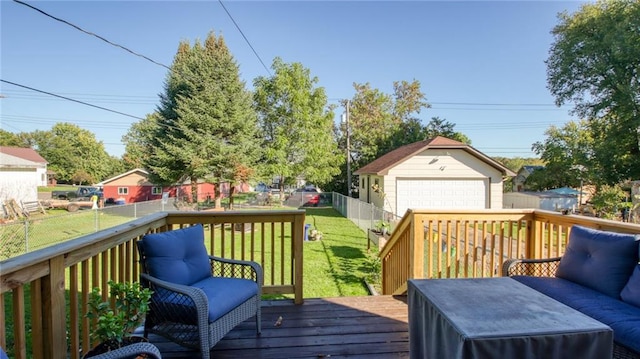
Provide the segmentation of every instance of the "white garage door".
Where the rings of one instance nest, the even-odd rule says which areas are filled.
[[[430,179],[428,180],[397,180],[397,214],[401,216],[405,213],[408,208],[425,209],[483,209],[487,208],[487,202],[488,194],[486,181],[481,179],[468,180],[436,179]]]

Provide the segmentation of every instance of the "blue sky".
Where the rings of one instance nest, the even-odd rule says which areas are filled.
[[[546,87],[546,59],[553,39],[550,33],[560,11],[573,12],[580,8],[581,2],[511,1],[490,2],[416,1],[399,2],[367,1],[222,1],[264,63],[269,67],[277,55],[287,62],[300,62],[317,77],[332,103],[354,96],[353,83],[366,83],[386,93],[391,93],[393,81],[418,79],[431,107],[418,115],[426,124],[434,115],[456,124],[455,129],[467,135],[475,148],[491,156],[532,157],[531,144],[544,140],[544,131],[551,125],[561,126],[574,118],[569,114],[570,106],[558,108]],[[101,106],[137,117],[153,112],[162,91],[167,69],[124,51],[12,1],[0,0],[0,77],[5,80]],[[269,74],[218,1],[25,1],[36,7],[170,67],[180,40],[204,39],[211,30],[222,35],[240,67],[241,75],[250,89],[254,78]],[[49,96],[0,82],[0,122],[2,129],[12,132],[48,130],[57,122],[70,122],[95,133],[110,154],[120,156],[125,151],[121,139],[136,119]]]

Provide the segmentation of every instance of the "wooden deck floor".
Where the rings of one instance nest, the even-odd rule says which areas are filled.
[[[408,358],[408,310],[405,297],[378,296],[368,297],[349,297],[314,299],[305,299],[304,304],[296,306],[290,301],[264,301],[262,309],[262,334],[258,337],[255,332],[255,320],[251,319],[237,327],[215,346],[211,352],[213,358],[368,358]],[[200,358],[199,353],[176,345],[158,337],[150,337],[151,342],[158,346],[164,358]],[[283,317],[280,326],[275,325],[279,317]]]

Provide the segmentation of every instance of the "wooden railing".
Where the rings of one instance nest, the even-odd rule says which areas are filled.
[[[95,344],[89,336],[96,323],[86,318],[88,297],[92,288],[99,287],[106,299],[108,281],[138,281],[139,265],[135,242],[147,233],[161,232],[201,222],[205,227],[206,242],[211,254],[228,258],[255,260],[262,264],[265,274],[264,294],[293,294],[295,303],[302,304],[302,252],[305,212],[301,210],[282,211],[172,212],[158,213],[106,230],[0,262],[0,346],[12,353],[12,358],[79,358]],[[6,319],[4,307],[10,304],[12,309]]]
[[[382,264],[382,294],[401,294],[407,291],[407,279],[432,278],[484,277],[499,276],[501,263],[508,258],[550,258],[560,256],[564,253],[567,238],[572,226],[577,225],[624,233],[640,233],[640,225],[624,223],[583,216],[565,215],[554,212],[538,210],[496,210],[474,211],[413,210],[408,212],[397,225],[390,238],[380,253]]]

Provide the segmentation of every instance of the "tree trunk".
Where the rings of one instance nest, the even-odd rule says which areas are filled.
[[[279,198],[280,206],[283,206],[285,198],[284,200],[285,195],[284,190],[284,176],[281,175],[280,177],[279,186],[279,190],[280,190],[279,194]]]
[[[229,197],[229,209],[232,210],[233,210],[234,199],[235,187],[235,186],[230,184]]]
[[[198,179],[194,177],[191,177],[191,198],[193,203],[197,204],[198,202]]]
[[[221,182],[216,182],[214,185],[215,206],[215,208],[220,208],[222,207],[221,202]]]

